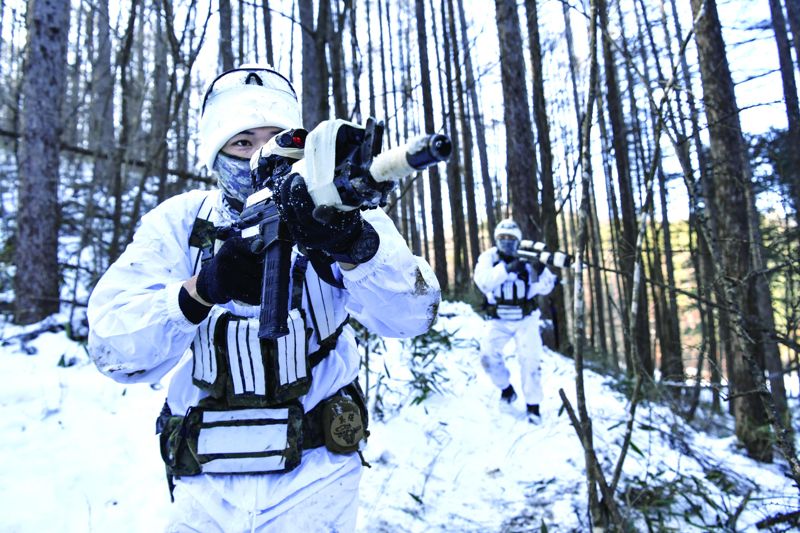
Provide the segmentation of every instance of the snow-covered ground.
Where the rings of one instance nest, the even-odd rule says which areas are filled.
[[[587,531],[583,451],[565,412],[560,414],[559,388],[563,388],[574,404],[575,390],[573,361],[549,351],[542,362],[545,394],[542,426],[527,423],[522,398],[510,409],[499,408],[499,394],[479,367],[477,343],[486,324],[466,304],[445,302],[435,329],[448,335],[453,347],[419,358],[415,370],[425,375],[438,375],[434,392],[415,404],[419,391],[408,363],[409,347],[397,341],[387,341],[382,353],[370,352],[371,377],[371,399],[380,398],[384,418],[372,421],[370,441],[364,455],[372,467],[363,472],[358,530],[362,532],[509,531],[539,531],[543,523],[549,531]],[[97,373],[81,345],[69,341],[63,331],[48,332],[28,341],[18,335],[27,330],[6,325],[0,333],[0,497],[0,532],[137,532],[162,530],[170,505],[153,425],[166,393],[161,386],[122,386]],[[660,513],[663,526],[683,531],[721,525],[746,501],[734,525],[737,531],[755,530],[755,523],[766,516],[797,509],[797,492],[783,473],[783,464],[763,465],[746,458],[726,431],[717,431],[718,437],[694,431],[663,406],[645,405],[639,407],[632,448],[625,464],[620,501],[650,502],[651,511],[666,497],[678,503]],[[617,457],[628,406],[625,396],[610,387],[612,379],[587,371],[586,392],[594,427],[594,443],[609,479]],[[520,390],[516,358],[508,351],[513,384]],[[627,515],[639,529],[648,529],[641,513]]]

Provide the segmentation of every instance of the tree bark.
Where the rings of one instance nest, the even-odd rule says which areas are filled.
[[[269,0],[263,0],[262,5],[264,34],[263,39],[265,44],[266,50],[265,49],[267,63],[270,65],[275,65],[272,38],[271,11],[270,9]]]
[[[721,271],[727,280],[725,294],[728,304],[743,313],[748,307],[746,280],[751,271],[750,230],[750,211],[749,204],[752,193],[745,169],[746,159],[733,84],[728,63],[715,0],[690,0],[695,20],[695,31],[714,170],[716,192],[714,201],[717,205]],[[772,461],[772,450],[765,409],[756,391],[756,382],[748,364],[755,356],[754,344],[740,331],[730,339],[734,369],[729,369],[736,396],[733,401],[737,436],[746,448],[748,455],[762,461]]]
[[[533,89],[533,107],[539,146],[541,177],[541,220],[540,227],[542,239],[551,251],[560,250],[557,223],[553,169],[553,160],[548,113],[544,91],[544,83],[543,60],[540,41],[537,0],[525,0],[532,69]],[[557,334],[560,344],[556,349],[562,350],[566,347],[568,339],[566,326],[564,298],[560,283],[548,297],[553,303],[554,317],[549,305],[543,309],[543,316],[553,321],[558,330]]]
[[[479,240],[477,210],[475,198],[475,183],[473,161],[473,138],[466,107],[464,95],[464,86],[462,77],[460,51],[466,55],[469,45],[467,41],[463,40],[464,31],[462,27],[462,39],[460,43],[456,27],[456,18],[453,0],[448,0],[448,15],[453,54],[453,61],[455,82],[456,100],[460,121],[464,169],[464,190],[466,194],[467,230],[469,249],[469,261],[468,266],[476,266],[478,257],[481,251]],[[472,268],[468,268],[467,279],[469,279]]]
[[[219,18],[220,22],[219,51],[219,58],[221,71],[227,71],[234,68],[234,62],[232,44],[232,10],[230,0],[219,0]]]
[[[329,74],[325,48],[327,21],[330,5],[327,0],[319,2],[319,12],[316,26],[314,23],[313,2],[307,1],[299,1],[299,13],[302,32],[302,59],[303,63],[302,92],[303,123],[306,129],[311,130],[324,120],[330,118],[330,110],[328,94],[329,86]]]
[[[441,182],[438,168],[435,164],[428,170],[430,179],[431,213],[433,230],[434,252],[434,268],[442,291],[446,293],[449,288],[442,208]],[[437,131],[434,123],[433,106],[431,92],[430,70],[427,52],[427,31],[425,23],[425,17],[424,0],[415,0],[415,10],[417,25],[418,46],[420,57],[421,88],[423,96],[423,108],[426,133],[433,133]]]
[[[525,67],[523,55],[518,52],[522,49],[522,42],[519,18],[515,0],[495,0],[500,56],[504,117],[506,129],[506,167],[508,187],[511,194],[512,215],[520,227],[524,236],[536,235],[541,224],[538,199],[537,166],[531,119],[528,104],[529,100],[525,80]]]
[[[454,52],[455,44],[451,46],[451,33],[446,22],[447,16],[445,0],[441,0],[442,24],[442,41],[446,83],[445,90],[447,109],[448,132],[453,146],[453,155],[447,166],[447,176],[453,236],[454,280],[453,289],[457,291],[464,290],[471,278],[470,269],[466,260],[466,237],[463,201],[463,188],[461,178],[460,152],[454,95],[453,65],[457,60],[457,56]]]
[[[21,119],[20,124],[21,138],[17,154],[19,177],[18,191],[16,269],[14,280],[15,302],[14,319],[17,324],[28,324],[36,322],[59,310],[58,236],[60,224],[60,211],[58,197],[59,171],[59,142],[61,131],[61,108],[66,82],[67,48],[70,19],[69,3],[58,0],[29,0],[27,14],[28,42],[23,74]]]
[[[327,22],[328,40],[328,44],[330,52],[331,66],[331,81],[334,103],[334,110],[335,118],[348,119],[349,115],[347,91],[347,73],[345,67],[343,37],[344,39],[344,29],[347,12],[340,12],[335,13],[331,12]],[[338,8],[338,2],[334,1]]]
[[[490,241],[493,234],[496,221],[494,214],[494,207],[495,203],[489,170],[486,142],[485,127],[480,112],[476,83],[470,50],[469,41],[467,37],[467,27],[463,0],[458,0],[459,17],[460,21],[461,41],[463,43],[466,87],[470,100],[471,113],[475,130],[480,163],[487,220],[487,232]]]
[[[780,0],[769,0],[771,16],[778,51],[779,65],[781,74],[788,126],[786,156],[790,159],[789,164],[785,166],[791,195],[795,210],[795,218],[800,225],[800,149],[800,106],[798,102],[798,95],[786,24]],[[798,0],[789,0],[787,4],[797,3]],[[795,35],[795,40],[800,39],[799,35]]]

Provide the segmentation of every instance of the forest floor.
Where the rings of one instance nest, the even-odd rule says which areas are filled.
[[[477,345],[486,323],[467,304],[444,302],[433,335],[413,342],[390,340],[370,344],[371,439],[363,455],[372,467],[363,471],[358,532],[533,531],[588,531],[583,450],[558,397],[559,388],[575,403],[574,361],[549,350],[542,360],[544,394],[542,425],[534,426],[525,419],[523,398],[507,409],[500,406],[498,393],[480,367]],[[23,329],[4,324],[0,333],[0,433],[0,530],[7,532],[73,531],[134,532],[162,530],[169,511],[169,499],[153,425],[166,393],[161,385],[119,385],[98,373],[81,344],[68,340],[57,315],[50,322]],[[625,519],[637,530],[755,530],[760,519],[798,509],[798,494],[785,474],[786,463],[760,464],[748,458],[736,444],[727,414],[704,420],[706,430],[694,429],[663,403],[646,402],[638,407],[631,449],[624,464],[618,499]],[[622,392],[625,384],[617,378],[589,371],[585,374],[587,402],[594,429],[594,443],[607,478],[611,477],[625,430],[629,401]],[[508,362],[514,386],[521,391],[516,357],[508,350]],[[55,330],[29,338],[22,334],[51,324]]]

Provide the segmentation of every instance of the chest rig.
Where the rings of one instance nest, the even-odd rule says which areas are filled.
[[[207,473],[242,474],[287,472],[300,464],[303,449],[324,445],[328,446],[321,422],[326,408],[330,411],[330,398],[305,414],[299,398],[308,392],[312,379],[311,369],[322,361],[334,347],[348,319],[344,306],[343,287],[336,286],[332,274],[323,281],[304,255],[294,254],[289,291],[288,335],[274,340],[258,339],[259,318],[240,316],[221,306],[214,306],[205,320],[199,325],[191,346],[193,384],[209,394],[183,416],[173,416],[168,411],[159,418],[162,456],[166,464],[168,477]],[[210,220],[214,209],[203,204],[194,223],[189,240],[189,247],[194,276],[222,244],[217,238],[217,229]],[[343,425],[353,429],[353,442],[341,447],[341,453],[355,452],[366,433],[366,406],[354,422]],[[348,398],[363,397],[355,381],[337,392],[334,399],[340,404]]]
[[[529,285],[539,279],[535,269],[526,268],[522,272],[518,272],[515,280],[506,280],[487,297],[486,306],[489,317],[510,320],[519,320],[528,315],[538,307],[535,298],[528,299],[527,294]],[[493,267],[504,261],[496,254]]]
[[[296,399],[307,392],[311,383],[311,369],[325,357],[334,346],[348,319],[341,293],[343,289],[322,280],[304,255],[296,254],[293,259],[289,292],[286,296],[289,300],[288,335],[274,340],[258,339],[258,317],[241,317],[220,306],[213,307],[207,318],[201,323],[191,348],[193,356],[193,383],[217,400],[231,407],[271,407]],[[199,272],[203,264],[213,258],[215,251],[222,243],[216,240],[216,227],[208,220],[209,210],[205,215],[201,212],[194,224],[189,242],[195,276]]]

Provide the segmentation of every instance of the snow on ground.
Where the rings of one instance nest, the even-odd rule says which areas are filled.
[[[565,412],[559,415],[561,387],[575,403],[573,361],[550,351],[541,362],[544,379],[543,425],[534,427],[524,418],[524,399],[518,399],[511,409],[499,407],[499,394],[480,368],[476,342],[486,325],[466,304],[445,302],[436,329],[449,334],[453,347],[428,358],[421,372],[440,373],[439,390],[415,405],[408,349],[398,341],[386,341],[384,354],[371,353],[370,365],[385,375],[370,374],[370,399],[380,396],[384,420],[372,420],[370,441],[363,455],[372,466],[362,476],[359,532],[538,531],[542,523],[551,531],[587,531],[583,451]],[[0,355],[0,530],[6,532],[134,532],[162,530],[170,507],[166,485],[153,424],[166,392],[159,386],[121,386],[97,372],[81,346],[68,340],[63,331],[46,333],[29,342],[17,336],[28,329],[5,326],[0,334],[4,340]],[[699,504],[702,512],[692,511],[694,528],[667,515],[664,524],[686,531],[710,525],[749,498],[735,526],[739,530],[755,530],[755,522],[771,514],[793,509],[798,499],[780,465],[760,465],[739,453],[731,436],[716,437],[693,431],[662,406],[642,406],[637,413],[637,428],[625,467],[623,485],[633,479],[639,499],[670,481],[686,490],[686,509]],[[595,431],[594,441],[607,476],[616,462],[628,404],[625,396],[609,387],[611,379],[587,371],[586,392]],[[514,386],[521,391],[516,359],[510,349],[508,361]],[[685,488],[698,479],[716,481],[691,490]],[[711,503],[701,501],[706,492]]]

